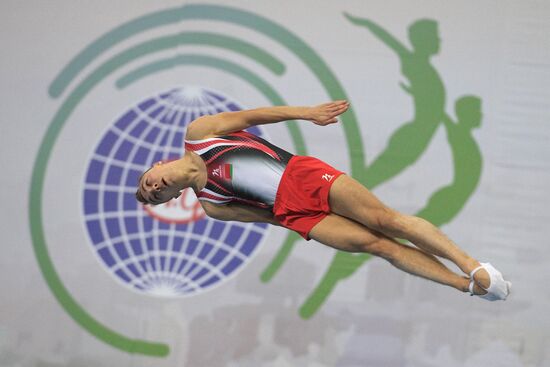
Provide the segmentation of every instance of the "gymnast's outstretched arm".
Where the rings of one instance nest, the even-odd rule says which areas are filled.
[[[309,120],[316,124],[324,126],[338,121],[337,116],[343,113],[348,109],[349,105],[348,101],[335,101],[316,106],[308,107],[278,106],[258,108],[256,109],[232,112],[224,112],[213,115],[209,115],[200,117],[191,123],[187,130],[186,139],[191,140],[197,140],[224,135],[242,130],[256,125],[267,124],[296,119]]]

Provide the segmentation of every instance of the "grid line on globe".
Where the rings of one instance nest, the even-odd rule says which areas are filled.
[[[83,209],[85,225],[94,252],[99,260],[116,279],[134,291],[155,296],[176,297],[194,295],[220,284],[234,274],[248,262],[267,232],[268,226],[264,223],[243,223],[218,221],[204,216],[184,223],[157,218],[136,201],[134,196],[138,179],[142,172],[158,161],[179,158],[184,152],[184,136],[187,125],[199,116],[227,111],[243,110],[240,105],[222,93],[201,87],[182,86],[143,100],[121,115],[104,133],[94,150],[86,171],[83,196]],[[257,126],[248,131],[262,137],[262,132]]]

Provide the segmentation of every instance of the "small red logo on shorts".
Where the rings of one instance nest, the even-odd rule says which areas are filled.
[[[325,181],[330,182],[334,177],[334,175],[330,175],[327,173],[325,173],[322,177],[322,179],[327,180]]]

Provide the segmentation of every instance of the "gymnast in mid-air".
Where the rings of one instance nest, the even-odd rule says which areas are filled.
[[[218,220],[249,222],[265,222],[295,231],[307,240],[312,239],[341,251],[352,252],[366,252],[383,258],[399,269],[490,301],[505,300],[510,292],[511,284],[489,263],[481,263],[461,249],[436,227],[424,219],[401,213],[386,206],[358,181],[314,157],[294,155],[259,137],[243,130],[253,126],[291,120],[306,120],[322,127],[339,121],[337,117],[349,109],[348,101],[336,101],[310,107],[275,106],[235,112],[225,112],[200,117],[188,125],[185,138],[185,153],[180,159],[156,163],[140,177],[136,197],[141,203],[155,205],[164,203],[179,196],[184,189],[192,188],[207,215]],[[460,275],[447,268],[437,257],[451,260],[464,274]],[[395,239],[405,239],[415,246],[400,243]]]

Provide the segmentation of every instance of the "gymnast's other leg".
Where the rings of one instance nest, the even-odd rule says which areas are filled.
[[[464,292],[468,291],[469,279],[458,275],[450,270],[432,255],[417,248],[401,244],[394,240],[372,230],[357,222],[335,214],[329,214],[308,233],[311,238],[338,250],[349,252],[366,252],[384,258],[396,267],[404,271],[457,289]]]

